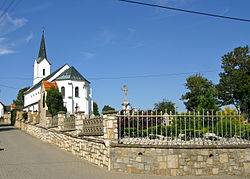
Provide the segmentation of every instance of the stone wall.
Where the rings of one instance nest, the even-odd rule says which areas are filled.
[[[130,173],[135,173],[152,174],[172,176],[196,175],[237,175],[250,176],[250,153],[249,146],[218,146],[220,147],[212,146],[208,147],[194,146],[184,147],[186,146],[168,146],[164,147],[150,146],[130,145],[118,144],[113,144],[110,150],[111,166],[111,170],[120,171]]]
[[[109,152],[109,148],[106,147],[104,141],[88,138],[80,138],[65,134],[65,133],[60,132],[53,129],[49,129],[43,128],[33,124],[21,121],[16,122],[16,126],[27,133],[40,139],[45,142],[53,144],[62,149],[63,149],[88,161],[104,168],[108,169],[110,162]]]
[[[61,130],[62,120],[65,114],[59,114],[58,128],[45,128],[23,119],[20,119],[21,115],[18,115],[15,126],[31,135],[36,137],[46,142],[53,144],[90,162],[109,170],[133,173],[137,173],[163,175],[171,176],[188,175],[208,176],[213,175],[223,175],[250,176],[250,145],[216,145],[193,146],[156,145],[118,144],[118,126],[116,112],[111,112],[103,113],[103,136],[94,137],[92,136],[78,137],[72,132]],[[81,131],[83,123],[79,123],[78,126],[80,126],[78,130]],[[76,120],[80,120],[82,117],[77,116]]]

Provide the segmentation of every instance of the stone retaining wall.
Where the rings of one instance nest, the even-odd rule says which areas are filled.
[[[117,121],[110,116],[104,116],[109,120],[104,120],[104,133],[103,142],[101,138],[95,140],[90,138],[83,138],[71,136],[64,132],[53,129],[47,129],[21,120],[16,122],[16,126],[29,134],[49,143],[53,144],[82,158],[90,162],[109,170],[133,173],[137,173],[163,175],[171,176],[186,175],[206,176],[213,175],[225,175],[250,176],[250,145],[218,146],[184,146],[142,145],[135,145],[117,144]]]
[[[120,171],[130,173],[135,173],[152,174],[173,176],[194,175],[237,175],[250,176],[250,153],[249,146],[219,146],[221,147],[211,146],[207,148],[199,146],[195,147],[196,146],[186,146],[168,146],[164,147],[148,146],[131,145],[113,144],[110,151],[111,163],[111,170]]]
[[[102,141],[89,141],[92,139],[82,139],[65,134],[56,130],[43,128],[32,124],[23,122],[21,121],[17,121],[16,126],[27,133],[40,139],[43,141],[53,144],[60,148],[72,153],[88,161],[104,168],[108,169],[108,168],[110,164],[109,150]]]

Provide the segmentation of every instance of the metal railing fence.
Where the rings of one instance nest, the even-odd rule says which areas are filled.
[[[118,129],[119,143],[129,144],[160,145],[227,145],[250,144],[249,135],[250,129],[248,117],[247,119],[235,112],[230,112],[228,113],[224,111],[218,112],[205,112],[204,110],[200,112],[174,113],[170,112],[169,114],[157,111],[143,112],[144,111],[130,114],[126,114],[118,113]]]

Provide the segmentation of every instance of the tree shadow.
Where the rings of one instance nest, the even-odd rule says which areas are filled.
[[[16,130],[18,129],[14,127],[10,124],[0,124],[0,132],[2,132],[12,130]]]

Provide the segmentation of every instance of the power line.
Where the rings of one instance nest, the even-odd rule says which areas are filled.
[[[10,3],[0,16],[0,21],[0,23],[2,19],[1,18],[4,17],[4,16],[7,12],[8,10],[12,5],[15,1],[16,0],[12,0]]]
[[[222,70],[209,70],[205,71],[200,71],[190,72],[176,73],[162,74],[158,74],[142,75],[127,76],[113,77],[102,77],[90,78],[87,79],[91,80],[110,80],[123,79],[140,78],[146,78],[157,77],[174,76],[185,75],[189,74],[202,73],[206,73],[215,72],[224,71]],[[31,78],[22,78],[16,77],[2,78],[1,76],[1,79],[7,79],[24,80],[34,80]]]
[[[146,3],[134,1],[126,0],[119,0],[121,1],[131,3],[143,5],[148,6],[162,8],[171,10],[180,11],[188,13],[190,13],[202,15],[214,17],[218,18],[222,18],[226,19],[235,20],[239,21],[250,22],[250,20],[249,19],[245,19],[241,18],[233,17],[226,16],[213,14],[207,13],[196,11],[187,10],[183,9],[170,7],[158,5]]]
[[[146,75],[130,76],[114,77],[107,77],[93,78],[89,78],[89,80],[109,80],[124,79],[140,78],[144,78],[159,77],[174,76],[184,75],[197,73],[201,73],[216,72],[223,71],[221,70],[211,70],[209,71],[205,71],[193,72],[177,73],[161,74],[150,75]]]
[[[9,13],[14,11],[15,8],[19,5],[22,0],[20,0],[16,3],[15,4],[12,9],[10,9]]]
[[[19,88],[8,86],[0,84],[0,86],[13,89],[19,89]]]

